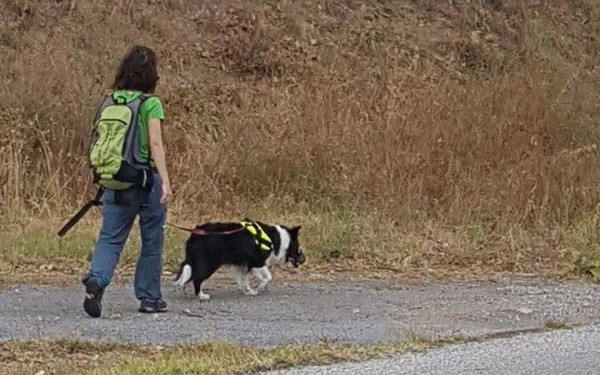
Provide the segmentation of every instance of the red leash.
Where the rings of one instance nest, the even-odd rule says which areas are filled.
[[[186,228],[175,225],[168,223],[166,224],[170,226],[190,233],[195,236],[214,235],[228,235],[244,231],[247,230],[243,227],[234,230],[224,231],[207,231],[199,227],[193,228],[195,229]]]

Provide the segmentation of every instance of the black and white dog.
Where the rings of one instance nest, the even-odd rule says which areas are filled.
[[[242,291],[247,295],[255,295],[266,288],[272,277],[268,267],[272,265],[283,264],[289,262],[296,268],[305,262],[306,258],[300,247],[298,238],[300,226],[291,228],[278,225],[272,226],[256,222],[272,240],[272,250],[264,250],[258,246],[253,235],[239,223],[209,223],[196,227],[186,244],[185,259],[181,264],[174,285],[183,289],[189,281],[193,281],[196,296],[201,300],[209,300],[210,296],[202,292],[202,283],[222,266],[233,266],[237,282]],[[250,272],[258,279],[259,283],[257,290],[252,289],[249,283],[248,276]]]

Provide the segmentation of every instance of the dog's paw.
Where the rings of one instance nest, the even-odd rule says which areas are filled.
[[[244,294],[248,296],[255,296],[259,293],[255,290],[251,289],[246,289],[248,290],[245,290]]]
[[[189,294],[187,292],[186,287],[176,286],[173,288],[173,293],[184,297],[189,298]]]
[[[186,299],[194,299],[196,296],[195,297],[194,293],[190,293],[184,292],[183,294]]]
[[[268,292],[269,291],[269,287],[268,284],[263,284],[265,285],[259,285],[256,290],[260,293],[264,292]]]
[[[209,294],[201,293],[198,295],[198,299],[202,301],[206,301],[210,299],[210,295]]]

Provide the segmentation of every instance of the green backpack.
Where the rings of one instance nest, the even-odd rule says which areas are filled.
[[[93,170],[95,181],[103,187],[115,190],[123,190],[135,185],[140,185],[145,187],[148,180],[148,174],[151,168],[150,161],[141,154],[141,147],[139,129],[140,110],[143,103],[149,96],[141,94],[130,102],[126,102],[124,98],[115,99],[114,95],[107,97],[100,107],[95,117],[91,138],[89,153],[90,163]]]

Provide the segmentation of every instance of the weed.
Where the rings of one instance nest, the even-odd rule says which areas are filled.
[[[395,2],[362,4],[260,1],[152,2],[145,4],[113,0],[110,5],[92,1],[50,2],[20,0],[0,2],[0,103],[0,219],[3,256],[21,260],[34,257],[85,260],[97,231],[78,227],[61,243],[52,238],[57,227],[93,194],[86,158],[92,112],[107,89],[119,58],[134,41],[154,47],[160,56],[161,82],[157,91],[166,106],[168,159],[175,194],[168,219],[181,223],[251,216],[275,222],[309,223],[302,236],[315,252],[313,260],[321,262],[360,260],[377,267],[485,267],[505,271],[532,271],[563,266],[568,258],[563,241],[549,246],[546,240],[549,229],[564,233],[597,216],[600,134],[597,124],[600,108],[595,94],[600,80],[594,65],[600,50],[593,36],[599,27],[598,4],[591,2],[546,2],[525,7],[514,1]],[[180,237],[174,236],[170,252],[178,255]],[[584,247],[577,245],[581,259],[594,260]],[[125,261],[132,261],[136,252],[125,252]]]

